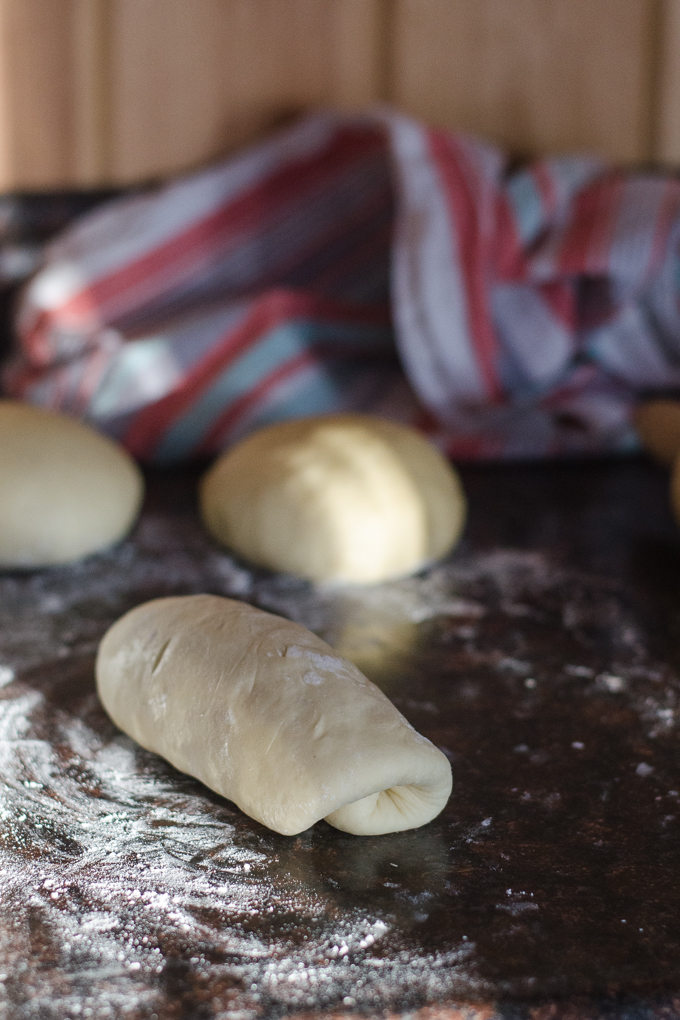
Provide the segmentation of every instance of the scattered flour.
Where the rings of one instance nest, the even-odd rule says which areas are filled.
[[[492,608],[522,626],[537,617],[527,601],[559,604],[556,588],[592,584],[575,573],[567,579],[537,553],[501,551],[444,564],[416,577],[367,589],[316,588],[296,579],[249,571],[209,544],[193,518],[168,515],[146,515],[132,538],[117,549],[67,568],[0,577],[0,762],[3,785],[0,814],[0,1016],[18,1020],[63,1020],[84,1017],[216,1016],[244,1020],[295,1011],[355,1009],[368,1014],[458,998],[488,1000],[495,990],[478,972],[475,942],[466,935],[442,950],[415,952],[403,933],[427,918],[433,890],[403,892],[400,867],[389,872],[384,910],[371,909],[337,891],[323,833],[290,840],[268,832],[119,733],[99,708],[92,679],[93,658],[102,633],[122,612],[151,597],[207,591],[242,598],[309,626],[346,654],[359,648],[375,667],[389,648],[408,658],[427,628],[438,628],[465,643],[467,660],[486,665],[530,699],[544,683],[530,654],[490,655],[477,647],[477,631]],[[588,599],[575,599],[561,607],[564,627],[576,633],[604,613],[617,660],[606,673],[574,660],[563,668],[564,681],[615,699],[629,699],[654,734],[677,726],[677,689],[661,668],[645,661],[638,635],[616,595],[604,584]],[[497,907],[514,918],[539,911],[529,895],[517,893]],[[362,845],[360,867],[390,868],[375,840]],[[440,707],[406,692],[400,702],[437,720]],[[495,816],[482,818],[466,842],[496,830]],[[517,744],[517,755],[530,755],[529,745]],[[341,852],[348,859],[354,851],[351,840]],[[637,775],[650,775],[642,762]]]

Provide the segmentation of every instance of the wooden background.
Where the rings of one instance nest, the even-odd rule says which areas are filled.
[[[680,166],[680,0],[0,0],[0,191],[136,182],[195,167],[235,148],[303,109],[325,106],[356,109],[381,99],[440,125],[479,132],[522,153],[586,149],[624,163],[657,162]]]

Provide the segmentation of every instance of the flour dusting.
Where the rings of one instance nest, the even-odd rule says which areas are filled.
[[[560,819],[565,797],[542,776],[553,759],[560,770],[583,768],[593,741],[568,731],[554,747],[541,748],[531,722],[535,701],[567,690],[637,714],[648,740],[662,742],[675,734],[680,707],[677,678],[648,655],[641,630],[613,585],[559,569],[537,554],[505,550],[455,559],[409,579],[368,588],[322,588],[288,577],[250,571],[210,544],[195,519],[178,514],[147,514],[129,542],[74,566],[0,577],[0,967],[0,1015],[15,1020],[62,1020],[73,1017],[265,1017],[310,1011],[409,1011],[430,1003],[532,993],[537,977],[528,971],[504,986],[482,964],[486,932],[498,932],[509,944],[550,912],[550,900],[537,889],[505,896],[509,830],[503,829],[511,809],[545,829],[544,818]],[[359,840],[321,825],[292,839],[272,833],[120,733],[104,714],[94,690],[92,661],[106,627],[125,611],[152,597],[202,592],[235,596],[305,624],[359,664],[452,759],[457,785],[450,808],[440,820],[416,832]],[[516,761],[523,782],[495,799],[492,771],[473,798],[465,792],[505,734],[501,726],[487,747],[484,728],[463,730],[446,721],[450,697],[475,722],[475,706],[490,683],[512,707],[506,759]],[[663,768],[639,756],[623,778],[658,798]],[[569,643],[569,660],[550,659],[554,620]],[[591,631],[605,628],[610,656],[605,662],[592,651]],[[476,891],[492,887],[490,915],[475,914]],[[664,788],[659,825],[674,825]],[[614,796],[613,778],[601,796]]]

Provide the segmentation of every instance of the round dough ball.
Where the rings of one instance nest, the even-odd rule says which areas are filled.
[[[67,563],[106,547],[119,540],[128,532],[138,513],[143,493],[142,474],[129,455],[115,443],[74,418],[13,400],[0,400],[0,568],[32,568]]]
[[[660,463],[671,466],[680,450],[680,401],[668,399],[658,399],[641,403],[635,411],[634,422],[642,443],[649,454]]]
[[[324,582],[375,583],[411,573],[448,553],[458,540],[465,520],[465,497],[456,472],[441,453],[420,434],[411,428],[365,415],[347,414],[285,421],[259,431],[222,455],[205,476],[201,485],[201,506],[204,522],[215,539],[254,564]]]
[[[99,697],[110,716],[129,736],[238,805],[248,815],[285,836],[302,832],[323,818],[338,829],[359,835],[375,835],[423,826],[444,809],[452,788],[451,766],[443,752],[415,730],[381,691],[322,640],[302,626],[238,601],[209,594],[156,599],[132,609],[107,630],[97,653],[96,674]]]

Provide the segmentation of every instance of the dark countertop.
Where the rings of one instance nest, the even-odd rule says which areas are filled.
[[[680,678],[680,534],[668,511],[666,472],[641,460],[554,465],[468,467],[462,472],[471,510],[464,540],[449,561],[413,579],[362,591],[322,591],[293,579],[249,571],[207,541],[194,510],[196,470],[150,474],[146,508],[133,537],[115,550],[66,569],[0,575],[0,757],[4,782],[0,810],[0,1018],[118,1017],[197,1018],[414,1014],[421,1020],[652,1018],[680,1016]],[[323,823],[294,839],[273,834],[120,734],[97,705],[92,670],[97,641],[110,622],[132,605],[157,595],[203,591],[235,595],[306,623],[357,660],[414,724],[451,756],[454,791],[444,815],[421,830],[375,838],[348,837]]]

